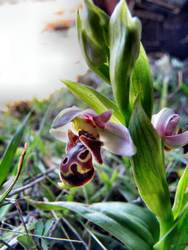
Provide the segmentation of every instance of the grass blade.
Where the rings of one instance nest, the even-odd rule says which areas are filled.
[[[17,170],[17,173],[14,179],[10,185],[9,186],[7,190],[1,195],[0,196],[0,203],[6,198],[16,183],[20,175],[22,168],[24,160],[24,158],[26,154],[27,148],[27,144],[25,144],[25,146],[20,157]]]
[[[28,122],[29,118],[31,114],[30,112],[23,121],[21,125],[17,130],[17,131],[11,140],[2,158],[0,165],[0,188],[2,184],[6,179],[9,173],[12,166],[15,154],[18,147],[22,139],[25,128]]]

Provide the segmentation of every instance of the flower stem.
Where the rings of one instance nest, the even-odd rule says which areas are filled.
[[[160,226],[160,241],[164,235],[168,232],[173,225],[174,221],[173,214],[172,215],[172,210],[171,210],[168,216],[169,217],[163,218],[158,218]],[[159,250],[168,250],[169,248],[169,246],[170,242],[168,242],[165,240],[156,248],[154,249]]]

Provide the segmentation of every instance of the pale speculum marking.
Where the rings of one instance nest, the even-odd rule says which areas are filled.
[[[91,157],[89,150],[88,151],[87,149],[83,151],[78,154],[78,159],[79,161],[84,163],[88,161]]]

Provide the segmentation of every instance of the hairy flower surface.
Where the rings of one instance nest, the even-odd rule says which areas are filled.
[[[124,126],[120,124],[116,124],[109,121],[113,112],[107,111],[99,115],[94,111],[90,109],[82,110],[76,107],[72,107],[63,110],[58,114],[53,123],[50,131],[53,136],[66,143],[67,147],[66,148],[67,153],[60,166],[60,174],[62,181],[71,186],[81,186],[90,181],[94,175],[93,158],[101,165],[103,162],[101,152],[101,147],[105,148],[111,152],[118,155],[131,157],[136,151],[130,135],[128,129]]]
[[[179,127],[178,129],[178,125],[180,118],[181,117],[172,110],[173,109],[168,108],[164,108],[158,113],[152,116],[152,123],[154,127],[160,136],[164,141],[166,147],[167,146],[168,148],[177,147],[182,147],[188,144],[188,131],[182,132],[181,133]]]

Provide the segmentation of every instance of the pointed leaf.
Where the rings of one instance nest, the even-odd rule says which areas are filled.
[[[83,55],[90,69],[91,69],[100,77],[106,82],[108,83],[110,82],[109,77],[109,66],[107,65],[109,52],[108,46],[108,27],[109,19],[108,15],[99,8],[93,4],[92,0],[84,0],[84,8],[82,16],[78,12],[77,17],[77,27],[78,37],[81,47]]]
[[[23,135],[24,131],[26,127],[31,113],[29,113],[24,120],[18,129],[16,133],[11,140],[3,156],[0,165],[0,187],[2,184],[6,179],[11,169],[12,167],[13,169],[13,163],[16,151],[18,147],[21,142]]]
[[[155,241],[156,237],[158,233],[158,226],[157,222],[155,218],[150,212],[145,209],[129,204],[118,202],[110,202],[87,205],[75,202],[40,202],[28,200],[31,204],[40,209],[45,210],[57,210],[61,211],[65,208],[75,212],[84,218],[92,222],[111,234],[119,240],[124,244],[130,249],[135,250],[144,250],[151,249]],[[153,231],[155,235],[152,235]]]
[[[177,218],[180,213],[181,213],[185,206],[188,202],[188,166],[187,166],[180,180],[179,181],[176,192],[174,204],[173,206],[173,210],[174,218]]]
[[[123,117],[122,115],[113,101],[109,100],[109,99],[92,88],[89,87],[82,84],[70,81],[64,80],[63,82],[74,95],[83,101],[90,107],[96,111],[97,113],[101,113],[106,111],[110,109],[111,110],[113,111],[112,117],[112,121],[117,122],[123,122]]]
[[[163,157],[162,149],[161,145],[161,141],[159,137],[152,126],[150,121],[144,111],[140,103],[138,101],[131,117],[130,126],[130,131],[134,142],[137,149],[137,154],[133,158],[133,166],[134,176],[141,196],[147,205],[151,210],[155,214],[162,220],[170,220],[171,216],[171,211],[170,198],[167,184],[165,176]]]
[[[93,71],[102,79],[107,83],[111,82],[110,81],[109,76],[109,68],[107,64],[107,58],[102,47],[98,44],[91,38],[90,38],[85,30],[81,30],[79,35],[80,39],[80,43],[83,55],[84,55],[86,62],[89,68]],[[77,18],[77,24],[79,21],[79,15]]]
[[[16,183],[21,173],[21,172],[23,165],[24,158],[27,150],[27,143],[24,148],[20,157],[20,160],[19,161],[16,175],[14,179],[11,183],[7,189],[4,193],[0,195],[0,203],[6,198],[11,191],[14,186]]]
[[[158,240],[159,234],[159,225],[154,215],[145,208],[141,208],[135,205],[129,204],[130,203],[116,202],[104,202],[102,203],[96,203],[92,205],[92,208],[98,211],[103,212],[110,215],[110,216],[115,218],[116,220],[122,222],[131,221],[133,222],[132,226],[136,232],[138,228],[139,229],[138,233],[141,237],[145,238],[146,241],[152,243]],[[135,226],[134,228],[134,224],[135,222]]]
[[[135,64],[133,72],[131,84],[130,89],[130,100],[132,108],[133,108],[137,96],[140,96],[141,98],[142,105],[145,111],[149,118],[151,118],[153,105],[153,81],[150,67],[147,56],[144,49],[143,45],[141,43],[139,56]]]
[[[84,0],[84,5],[82,19],[82,23],[85,31],[99,44],[105,49],[108,45],[108,34],[109,20],[109,16],[100,8],[95,5],[92,0]]]

